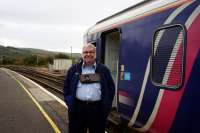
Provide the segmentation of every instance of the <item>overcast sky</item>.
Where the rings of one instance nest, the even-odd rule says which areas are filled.
[[[96,22],[115,13],[133,5],[138,2],[143,0],[0,0],[0,45],[31,48],[36,48],[54,51],[67,52],[71,52],[70,48],[72,45],[72,52],[80,52],[83,45],[83,35],[89,27],[93,26]]]

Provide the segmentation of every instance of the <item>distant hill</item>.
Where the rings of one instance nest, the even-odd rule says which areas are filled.
[[[20,48],[20,49],[31,52],[33,54],[43,56],[53,56],[58,54],[62,52],[59,52],[49,51],[45,50],[32,48]],[[65,52],[65,54],[66,54],[66,53]]]
[[[0,55],[2,56],[11,57],[15,58],[26,57],[30,55],[31,55],[30,51],[17,48],[8,46],[7,47],[1,46],[0,47]]]
[[[37,55],[45,57],[50,56],[54,56],[60,53],[65,54],[69,55],[68,56],[72,55],[69,53],[57,52],[44,50],[40,49],[30,48],[20,48],[8,46],[5,47],[5,46],[0,45],[0,56],[3,56],[13,58],[22,58],[27,57],[33,55]],[[72,53],[73,58],[80,58],[81,56],[81,54],[79,53]]]

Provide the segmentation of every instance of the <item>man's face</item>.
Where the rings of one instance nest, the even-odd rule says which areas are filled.
[[[95,49],[94,49],[91,47],[86,47],[83,49],[82,56],[83,60],[86,65],[91,65],[95,62],[96,54]]]

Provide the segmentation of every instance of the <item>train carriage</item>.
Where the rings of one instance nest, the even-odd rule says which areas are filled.
[[[198,132],[198,122],[200,119],[200,108],[198,103],[200,100],[200,18],[200,1],[190,0],[149,0],[140,3],[111,16],[98,22],[88,30],[84,37],[85,43],[88,42],[93,43],[97,48],[97,59],[99,60],[109,67],[116,84],[116,97],[113,106],[116,106],[123,122],[128,126],[140,132],[164,133],[169,132],[175,133],[180,132]]]

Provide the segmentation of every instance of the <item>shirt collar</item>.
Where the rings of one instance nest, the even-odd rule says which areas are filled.
[[[97,66],[96,62],[96,60],[92,66],[95,70],[96,68],[96,64]],[[86,67],[85,66],[85,63],[83,61],[82,68]]]

